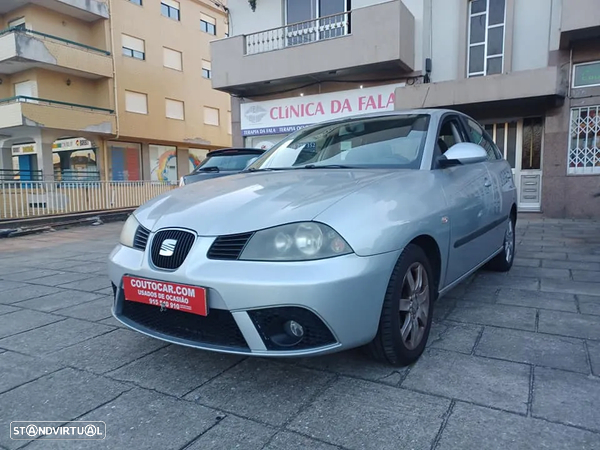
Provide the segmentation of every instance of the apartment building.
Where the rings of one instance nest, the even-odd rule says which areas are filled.
[[[212,90],[211,83],[210,41],[227,35],[227,15],[220,2],[192,0],[4,0],[0,2],[0,155],[0,180],[76,180],[148,180],[174,182],[200,162],[209,150],[231,145],[230,102],[228,94]]]
[[[230,0],[228,4],[231,25],[230,37],[212,42],[213,88],[232,94],[233,144],[267,148],[290,132],[317,121],[367,112],[424,107],[445,107],[466,112],[482,123],[511,164],[519,192],[519,210],[543,213],[547,217],[600,218],[600,25],[599,0],[258,0],[254,11],[247,0]]]

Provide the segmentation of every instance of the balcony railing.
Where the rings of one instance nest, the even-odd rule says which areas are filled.
[[[283,49],[283,48],[301,45],[334,38],[344,36],[350,33],[350,27],[351,11],[325,16],[301,22],[286,25],[282,27],[266,30],[251,34],[245,36],[245,54],[248,55]]]
[[[0,169],[0,182],[5,181],[13,181],[17,180],[26,181],[41,181],[43,178],[42,174],[42,170],[31,170],[9,169]]]
[[[43,104],[52,106],[56,106],[65,107],[73,109],[79,109],[110,114],[114,114],[114,110],[105,108],[91,106],[59,101],[27,96],[20,95],[18,96],[10,97],[8,98],[0,99],[0,105],[4,104],[15,103],[26,103]]]
[[[112,53],[108,51],[100,49],[80,43],[56,36],[32,30],[27,29],[22,26],[18,26],[5,29],[0,32],[0,37],[6,34],[15,33],[20,34],[24,34],[34,36],[46,40],[48,40],[60,43],[64,45],[71,46],[78,48],[78,49],[102,54],[108,56]]]

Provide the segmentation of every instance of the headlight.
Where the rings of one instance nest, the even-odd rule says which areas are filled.
[[[299,261],[314,260],[349,254],[353,252],[350,246],[338,233],[328,226],[315,222],[301,222],[276,227],[256,232],[247,244],[239,258],[241,260],[282,261]]]
[[[125,246],[133,248],[134,240],[137,229],[140,224],[139,223],[133,214],[131,214],[125,223],[122,229],[120,236],[120,243]]]

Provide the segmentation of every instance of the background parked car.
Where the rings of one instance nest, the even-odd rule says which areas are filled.
[[[228,148],[226,149],[214,150],[208,153],[206,158],[193,172],[180,178],[180,186],[188,185],[203,180],[220,177],[240,172],[253,162],[266,151],[262,149],[246,148]]]

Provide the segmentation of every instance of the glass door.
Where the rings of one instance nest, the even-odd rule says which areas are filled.
[[[348,12],[350,9],[350,0],[286,0],[286,28],[287,46],[292,46],[345,35],[349,32],[349,27]]]

